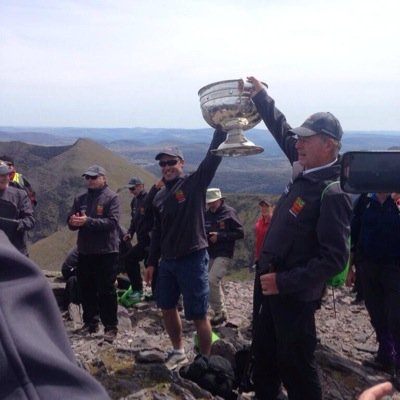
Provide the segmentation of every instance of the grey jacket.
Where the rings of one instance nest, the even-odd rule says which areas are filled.
[[[98,382],[78,365],[72,350],[61,319],[60,312],[56,304],[54,296],[39,267],[26,257],[18,252],[10,243],[4,233],[0,231],[0,399],[5,400],[74,399],[83,399],[104,400],[110,398]]]
[[[76,197],[72,208],[68,216],[67,222],[70,216],[76,213],[80,213],[85,212],[88,217],[86,224],[79,228],[72,226],[68,224],[70,230],[79,230],[78,234],[77,245],[79,253],[88,255],[93,254],[100,254],[117,253],[119,250],[119,240],[118,225],[120,214],[120,205],[118,196],[115,192],[111,191],[106,184],[102,189],[90,190]]]
[[[31,202],[29,199],[25,190],[10,186],[0,192],[1,209],[0,214],[1,217],[5,217],[8,219],[0,221],[0,229],[4,230],[8,236],[11,242],[22,254],[26,255],[28,254],[27,245],[27,231],[32,229],[34,225],[33,210]],[[14,222],[9,221],[8,224],[6,220],[13,220]],[[3,227],[3,223],[9,225]]]

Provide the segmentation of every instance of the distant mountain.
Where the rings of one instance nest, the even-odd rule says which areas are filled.
[[[85,128],[67,127],[59,128],[45,127],[41,128],[33,127],[0,127],[0,141],[18,140],[34,144],[50,145],[52,141],[69,141],[70,144],[80,138],[89,138],[102,143],[109,143],[121,141],[132,141],[139,145],[151,145],[163,143],[190,144],[209,143],[213,132],[212,128],[193,129],[141,128],[142,127],[128,128]],[[379,148],[387,148],[390,146],[395,146],[400,140],[400,131],[346,131],[343,140],[344,148],[362,145],[364,142],[366,146],[379,146]],[[277,147],[273,139],[260,124],[258,129],[252,129],[245,134],[249,139],[267,149],[271,148],[270,155],[275,155]],[[67,144],[65,143],[56,142],[60,144]]]
[[[77,136],[84,137],[89,137],[130,161],[156,175],[160,173],[159,168],[154,159],[154,155],[167,144],[179,145],[184,152],[187,171],[195,170],[206,152],[212,136],[212,128],[198,129],[170,129],[128,128],[111,129],[103,128],[30,128],[27,134],[28,128],[0,128],[4,132],[8,134],[18,134],[22,137],[26,136],[27,141],[39,141],[43,145],[49,145],[50,135],[52,135],[52,142],[59,140],[62,146],[67,140],[73,141]],[[273,193],[277,194],[281,192],[290,176],[290,166],[281,150],[271,135],[264,129],[251,129],[246,135],[252,141],[265,148],[265,152],[252,157],[224,158],[214,180],[215,185],[220,186],[224,191],[249,193],[260,192]],[[353,150],[366,150],[387,149],[400,144],[400,132],[358,132],[345,132],[343,140],[342,152]],[[0,133],[0,140],[4,137]]]

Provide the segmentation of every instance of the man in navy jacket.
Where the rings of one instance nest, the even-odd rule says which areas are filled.
[[[349,244],[351,205],[350,197],[341,191],[339,183],[340,166],[338,155],[343,132],[338,120],[330,112],[322,112],[311,115],[300,127],[292,129],[284,115],[275,107],[275,103],[255,77],[249,77],[254,87],[252,98],[263,120],[293,167],[293,178],[277,203],[259,260],[259,268],[257,272],[264,297],[256,326],[254,341],[255,365],[254,379],[257,398],[263,400],[280,399],[282,382],[291,400],[320,400],[322,396],[314,355],[316,344],[315,313],[327,279],[343,270],[349,256]]]

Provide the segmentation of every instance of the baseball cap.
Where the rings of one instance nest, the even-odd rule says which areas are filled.
[[[0,162],[0,175],[8,175],[10,173],[10,169],[8,165],[6,163],[2,162]]]
[[[259,206],[265,205],[269,207],[273,206],[272,205],[272,203],[266,199],[264,198],[262,199],[260,199],[258,204],[261,205]]]
[[[177,147],[171,146],[163,148],[157,155],[156,154],[155,160],[159,160],[163,155],[166,155],[174,157],[178,157],[183,160],[184,160],[183,154],[181,150]]]
[[[333,138],[339,141],[342,139],[343,131],[339,121],[334,115],[329,112],[319,112],[314,114],[307,118],[301,126],[290,130],[290,131],[299,136],[307,137],[312,136],[318,134],[324,134]]]
[[[82,176],[100,176],[98,175],[105,176],[106,174],[106,172],[104,168],[98,165],[93,165],[89,167],[88,167],[86,171],[86,172],[83,173]]]
[[[143,182],[140,178],[136,177],[132,177],[126,186],[127,188],[131,188],[137,186],[135,185],[143,184]]]
[[[221,190],[218,188],[208,188],[206,194],[206,202],[207,204],[223,198],[222,195]]]

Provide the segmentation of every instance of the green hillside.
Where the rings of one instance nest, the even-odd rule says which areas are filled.
[[[129,205],[131,197],[128,190],[124,187],[132,176],[139,176],[149,188],[155,181],[156,177],[95,142],[87,139],[79,139],[71,146],[43,146],[31,145],[20,142],[0,142],[0,155],[5,154],[13,157],[18,171],[24,174],[28,179],[37,193],[38,204],[34,211],[36,223],[34,230],[29,233],[30,239],[33,244],[30,248],[31,257],[43,268],[58,269],[60,261],[75,241],[75,234],[65,229],[67,215],[72,205],[75,195],[86,190],[84,180],[81,175],[89,165],[99,164],[105,167],[109,186],[113,190],[121,193],[122,213],[122,222],[126,227],[129,222]]]

